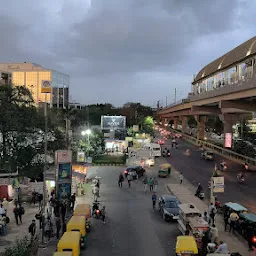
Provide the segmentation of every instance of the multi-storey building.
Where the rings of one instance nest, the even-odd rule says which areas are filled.
[[[36,105],[39,105],[40,102],[48,102],[51,106],[60,108],[64,108],[68,106],[69,92],[69,85],[70,83],[68,75],[58,72],[54,70],[45,68],[40,65],[33,63],[25,63],[0,63],[0,70],[4,70],[2,71],[5,72],[11,73],[11,83],[16,86],[24,85],[30,89],[33,96]],[[45,94],[41,93],[41,87],[44,80],[51,81],[52,89],[51,93]]]

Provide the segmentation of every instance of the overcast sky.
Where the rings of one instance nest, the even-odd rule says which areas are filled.
[[[256,2],[249,0],[126,0],[45,0],[41,1],[29,0],[10,0],[1,2],[0,15],[0,62],[35,62],[44,66],[70,75],[71,85],[71,100],[86,104],[111,102],[117,107],[129,101],[135,101],[150,105],[156,105],[157,100],[164,102],[167,95],[169,104],[174,101],[174,91],[177,87],[177,99],[186,97],[191,88],[192,77],[205,65],[255,35],[256,7]]]

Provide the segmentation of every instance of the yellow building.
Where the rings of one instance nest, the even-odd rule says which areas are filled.
[[[0,70],[6,71],[12,73],[12,84],[16,86],[24,85],[29,88],[33,96],[34,100],[37,106],[41,102],[48,102],[51,106],[64,107],[68,105],[68,101],[69,95],[68,96],[69,82],[69,76],[65,74],[49,69],[45,69],[45,68],[37,64],[33,63],[29,63],[23,62],[25,63],[0,63]],[[47,94],[41,93],[42,82],[46,80],[51,82],[52,88],[52,92]]]

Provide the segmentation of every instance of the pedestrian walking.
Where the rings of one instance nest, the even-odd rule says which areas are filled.
[[[19,225],[19,220],[18,222],[19,214],[19,210],[17,206],[15,206],[13,210],[14,215],[16,222],[17,225]]]
[[[99,196],[99,188],[96,186],[94,186],[93,189],[94,200],[96,203]]]
[[[214,223],[211,228],[210,226],[211,236],[211,241],[212,243],[216,243],[217,245],[218,239],[218,229],[215,225]]]
[[[24,215],[25,211],[23,205],[22,207],[21,203],[19,203],[18,211],[18,215],[21,225],[22,223],[22,215]]]
[[[153,191],[153,181],[152,177],[151,177],[148,182],[150,190],[150,192]]]
[[[43,209],[42,208],[42,204],[44,199],[43,198],[43,194],[39,193],[37,197],[38,198],[39,206],[39,210]]]
[[[32,193],[32,197],[31,204],[32,202],[35,206],[36,201],[37,193],[35,190],[35,188]]]
[[[119,174],[118,182],[118,186],[121,187],[122,187],[122,182],[124,181],[124,177],[122,173]]]
[[[225,231],[227,231],[227,227],[229,223],[229,213],[230,212],[226,211],[224,213],[224,225]]]
[[[153,210],[155,210],[155,208],[157,197],[155,191],[152,196],[152,200]]]
[[[209,215],[211,219],[211,223],[214,224],[215,220],[215,216],[217,212],[216,208],[213,204],[212,202],[209,207]]]
[[[183,173],[181,172],[179,176],[180,181],[180,185],[182,185],[183,181]]]
[[[101,214],[102,220],[105,225],[106,222],[105,221],[106,213],[105,208],[106,208],[104,205],[103,207],[100,212],[101,212]]]
[[[34,220],[32,220],[32,223],[30,225],[28,230],[31,235],[31,241],[34,237],[36,232],[36,221]]]
[[[132,177],[129,173],[127,176],[128,185],[129,189],[131,187],[131,183]]]
[[[146,176],[143,180],[144,187],[144,191],[146,194],[147,190],[148,184],[148,179]]]
[[[203,215],[204,220],[209,224],[210,222],[210,218],[206,210]]]
[[[158,185],[158,181],[155,176],[153,180],[154,191],[156,194]]]
[[[233,231],[234,234],[235,231],[235,227],[237,222],[239,218],[238,214],[236,212],[232,212],[229,217],[230,221],[230,227],[229,232]]]
[[[59,239],[59,236],[61,228],[61,221],[59,217],[56,217],[55,221],[56,229],[56,238]]]
[[[74,210],[74,209],[76,198],[76,193],[73,193],[73,195],[71,195],[70,200],[70,206],[72,213]]]

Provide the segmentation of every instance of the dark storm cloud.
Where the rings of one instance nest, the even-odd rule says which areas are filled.
[[[198,72],[204,65],[213,60],[233,47],[253,36],[254,28],[251,24],[255,24],[253,16],[255,4],[248,1],[236,0],[126,0],[82,0],[52,1],[48,0],[37,2],[30,0],[23,1],[9,0],[4,7],[0,9],[0,22],[1,44],[0,51],[1,61],[32,61],[57,70],[70,74],[71,78],[71,90],[72,98],[87,103],[99,101],[120,104],[125,101],[138,100],[150,104],[167,95],[172,100],[175,86],[181,98],[189,92],[193,73]],[[119,89],[119,97],[113,97]]]

